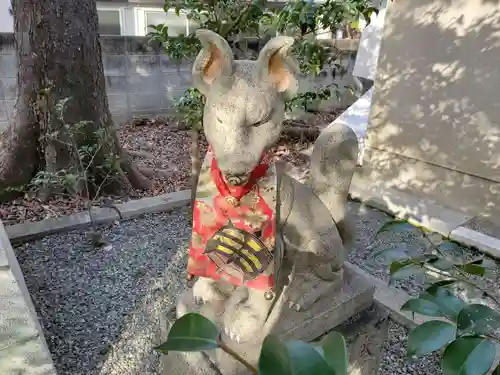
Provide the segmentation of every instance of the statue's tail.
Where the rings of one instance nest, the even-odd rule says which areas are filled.
[[[347,216],[347,205],[348,195],[352,178],[356,169],[359,146],[357,137],[354,131],[348,126],[344,124],[334,122],[322,131],[315,143],[311,157],[310,168],[309,183],[315,193],[329,209],[333,218],[337,224],[340,235],[345,246],[348,249],[354,240],[354,229]]]

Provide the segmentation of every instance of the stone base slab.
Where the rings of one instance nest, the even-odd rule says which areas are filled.
[[[192,352],[183,353],[177,352],[172,352],[167,355],[163,355],[161,359],[162,374],[167,375],[220,375],[220,373],[204,353]]]
[[[382,356],[383,345],[388,336],[388,323],[390,314],[388,310],[374,304],[371,308],[364,310],[334,329],[343,335],[346,340],[348,350],[349,362],[348,375],[376,375],[379,369]]]
[[[375,288],[364,277],[359,275],[348,268],[344,266],[344,284],[340,291],[331,294],[318,301],[309,311],[301,312],[290,310],[284,305],[283,301],[277,302],[281,309],[286,308],[286,314],[281,314],[280,318],[271,316],[270,319],[277,321],[276,325],[272,328],[272,332],[277,334],[286,340],[295,339],[309,342],[314,340],[351,317],[369,307],[373,302]],[[276,308],[274,312],[279,311]]]
[[[285,306],[286,290],[278,301],[262,332],[270,332],[278,335],[286,340],[295,339],[310,342],[330,331],[335,327],[357,314],[372,306],[375,288],[364,277],[359,275],[350,268],[345,268],[344,283],[340,291],[332,291],[331,295],[326,296],[315,304],[309,311],[301,312],[294,311]],[[215,350],[206,353],[210,359],[217,367],[222,375],[245,375],[249,372],[225,353],[220,350]],[[253,343],[239,343],[224,336],[225,343],[251,363],[256,363],[260,352],[260,345]],[[184,362],[184,374],[203,374],[208,367],[205,357],[180,354]],[[191,291],[187,290],[180,298],[178,312],[182,314],[188,311],[203,312],[201,307],[194,304]],[[165,361],[164,374],[171,374],[182,373],[174,366],[171,371]],[[176,364],[183,362],[172,358]]]

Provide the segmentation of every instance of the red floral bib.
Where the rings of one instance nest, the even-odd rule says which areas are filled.
[[[251,288],[268,291],[274,289],[274,266],[273,255],[276,244],[276,210],[277,176],[274,164],[269,164],[265,156],[252,173],[249,181],[244,187],[233,187],[225,184],[213,154],[209,148],[201,169],[193,209],[193,225],[187,271],[189,275],[211,278],[215,280],[223,280],[237,286],[245,285]],[[236,264],[246,272],[244,277],[221,265],[229,265]]]

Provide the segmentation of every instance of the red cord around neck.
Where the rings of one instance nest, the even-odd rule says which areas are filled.
[[[269,165],[266,157],[262,157],[260,164],[255,167],[252,171],[250,175],[249,179],[245,185],[241,186],[228,186],[224,178],[220,169],[218,168],[216,160],[213,154],[211,165],[211,175],[214,182],[221,196],[226,197],[233,197],[239,200],[244,196],[251,191],[255,184],[259,179],[265,175],[268,169]]]

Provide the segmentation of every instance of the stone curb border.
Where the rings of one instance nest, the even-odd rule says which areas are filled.
[[[466,246],[474,248],[496,259],[500,259],[500,238],[493,237],[468,228],[463,225],[473,219],[473,216],[467,215],[459,211],[444,207],[437,204],[433,201],[423,199],[389,188],[382,188],[370,186],[370,184],[355,178],[351,186],[350,193],[351,199],[362,202],[396,217],[407,220],[411,224],[438,233],[451,240]]]
[[[108,224],[120,220],[126,220],[131,219],[146,213],[154,213],[167,211],[190,204],[191,198],[191,190],[183,190],[178,192],[169,193],[154,197],[149,197],[136,200],[132,200],[124,203],[115,205],[116,209],[111,207],[105,207],[92,209],[92,216],[93,222],[97,225]],[[47,219],[36,222],[30,222],[6,226],[5,228],[11,242],[25,242],[41,238],[48,235],[85,227],[89,227],[93,224],[89,214],[87,211],[78,213],[53,219]]]

